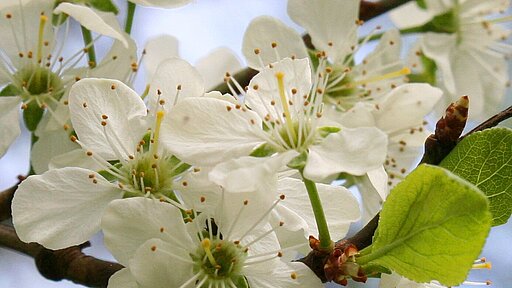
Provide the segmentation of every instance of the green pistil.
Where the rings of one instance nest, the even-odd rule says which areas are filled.
[[[203,285],[207,287],[209,283],[220,282],[228,283],[229,279],[235,283],[238,283],[243,276],[242,273],[244,263],[247,256],[246,250],[238,244],[232,242],[219,239],[214,239],[204,238],[196,252],[190,255],[194,263],[193,273],[201,273],[208,276],[208,281]]]
[[[282,127],[278,130],[281,137],[284,142],[290,147],[295,147],[296,150],[300,152],[305,151],[308,147],[317,137],[307,137],[312,133],[311,130],[310,124],[301,124],[304,126],[298,127],[300,126],[298,121],[293,121],[292,125],[289,125]],[[289,133],[289,129],[292,129],[293,133]],[[302,132],[298,132],[301,127]],[[292,138],[289,137],[292,136]],[[299,137],[300,134],[300,139]]]

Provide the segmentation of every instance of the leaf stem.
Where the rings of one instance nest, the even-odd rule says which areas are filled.
[[[96,59],[95,48],[93,42],[91,31],[86,28],[87,27],[81,26],[81,28],[84,44],[87,48],[87,50],[89,65],[92,68],[96,66]]]
[[[301,170],[302,179],[305,186],[307,190],[310,201],[314,214],[319,233],[320,247],[328,251],[333,248],[333,242],[330,235],[326,218],[317,189],[315,182],[312,181],[304,177]]]
[[[127,16],[125,26],[125,32],[129,34],[131,34],[132,27],[133,23],[134,16],[136,8],[136,4],[129,1],[127,1]]]

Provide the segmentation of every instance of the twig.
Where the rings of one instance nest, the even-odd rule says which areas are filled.
[[[12,200],[14,196],[14,194],[18,186],[25,178],[25,177],[20,175],[19,177],[18,175],[18,183],[15,185],[1,192],[0,193],[0,221],[2,221],[11,218],[11,212],[12,214],[11,208]]]
[[[500,123],[510,118],[512,118],[512,106],[511,106],[506,109],[488,119],[479,125],[469,132],[459,138],[459,142],[467,136],[473,133],[487,129],[497,126]]]
[[[0,246],[6,247],[17,251],[34,258],[38,269],[42,276],[50,280],[59,281],[65,279],[69,280],[75,283],[91,287],[107,287],[108,281],[111,275],[123,268],[122,265],[98,259],[84,254],[81,250],[89,245],[88,243],[59,250],[49,250],[38,244],[34,243],[25,243],[20,240],[13,228],[5,225],[0,225]]]

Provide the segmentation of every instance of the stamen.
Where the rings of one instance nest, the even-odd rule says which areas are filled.
[[[48,20],[48,17],[42,14],[43,15],[40,15],[39,29],[38,38],[37,54],[37,58],[38,64],[42,59],[42,51],[43,45],[44,29],[45,25]]]
[[[482,262],[484,263],[480,263],[474,264],[472,265],[472,269],[491,269],[492,267],[492,263],[490,262]]]
[[[269,207],[255,223],[241,236],[239,240],[240,241],[251,231],[261,223],[271,212],[284,198],[283,199],[279,198],[273,203],[273,205]]]
[[[151,153],[155,155],[158,151],[158,146],[160,129],[163,118],[165,114],[165,112],[161,110],[156,113],[156,122],[153,136],[153,140],[151,149]]]
[[[407,67],[405,67],[399,70],[381,75],[379,75],[350,83],[347,84],[332,90],[332,91],[344,89],[348,86],[355,86],[386,80],[402,76],[407,75],[411,73],[411,70]]]
[[[290,142],[296,141],[297,138],[294,130],[290,112],[289,109],[288,102],[286,98],[284,83],[284,73],[282,72],[277,72],[275,75],[277,79],[280,98],[282,107],[284,111],[284,115],[286,119],[286,122],[287,128],[293,139],[294,140]]]
[[[210,249],[211,245],[210,239],[208,238],[206,238],[201,241],[202,248],[204,249],[204,250],[209,261],[212,266],[218,266],[218,265]]]

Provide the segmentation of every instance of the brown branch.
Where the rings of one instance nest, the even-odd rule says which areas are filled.
[[[123,268],[122,265],[98,259],[84,254],[81,250],[89,245],[88,243],[59,250],[49,250],[38,244],[34,243],[25,243],[20,240],[13,228],[5,225],[0,225],[0,246],[12,249],[34,258],[37,267],[42,276],[50,280],[59,281],[65,279],[69,280],[75,283],[91,287],[107,287],[108,281],[111,275]]]
[[[359,19],[366,21],[372,19],[390,10],[408,2],[412,0],[384,0],[377,2],[363,1],[362,0],[360,4]],[[248,86],[250,81],[259,71],[247,67],[235,73],[232,77],[238,81],[242,87]],[[212,89],[212,91],[218,91],[222,93],[231,93],[226,83],[221,83]],[[303,38],[304,42],[308,48],[312,49],[314,48],[311,42],[311,38],[309,34],[305,34],[302,38]]]
[[[11,218],[11,212],[12,214],[11,208],[12,200],[14,196],[14,194],[18,186],[25,178],[25,177],[20,175],[21,176],[18,176],[19,183],[1,192],[0,193],[0,221],[2,221]]]
[[[512,118],[512,106],[511,106],[506,109],[488,119],[476,127],[472,130],[461,137],[458,139],[459,143],[462,139],[471,134],[477,132],[497,126],[500,123],[510,118]]]

